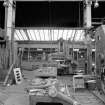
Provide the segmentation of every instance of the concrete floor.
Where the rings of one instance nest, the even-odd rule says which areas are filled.
[[[25,90],[25,89],[28,85],[28,81],[27,83],[26,80],[20,85],[9,86],[4,89],[0,89],[0,105],[2,105],[3,102],[4,104],[5,105],[29,105],[29,96]],[[61,76],[63,77],[59,77],[57,78],[61,81],[59,82],[65,83],[67,84],[69,88],[70,96],[77,100],[80,104],[81,102],[81,105],[105,105],[105,104],[92,94],[92,93],[85,89],[78,89],[75,93],[73,90],[72,80],[72,76]],[[33,71],[23,71],[24,77],[25,78],[31,80],[33,77],[34,79],[34,75]]]

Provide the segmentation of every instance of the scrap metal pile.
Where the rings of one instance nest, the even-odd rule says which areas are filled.
[[[55,78],[46,78],[48,79],[44,78],[45,79],[41,78],[37,78],[39,77],[35,78],[30,82],[30,87],[27,88],[27,93],[28,91],[29,95],[40,96],[48,96],[52,98],[58,98],[63,100],[71,104],[72,105],[80,105],[76,100],[71,97],[67,87],[66,84],[62,84]]]

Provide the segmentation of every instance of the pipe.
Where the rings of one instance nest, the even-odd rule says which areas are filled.
[[[50,88],[49,86],[49,96],[53,98],[58,98],[65,101],[66,102],[73,105],[82,105],[74,99],[70,97],[69,97],[66,95],[58,91],[57,90],[55,86],[51,86]]]

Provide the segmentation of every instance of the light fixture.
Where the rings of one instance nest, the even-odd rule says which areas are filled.
[[[8,0],[4,0],[3,6],[5,7],[9,7],[7,6],[12,5],[15,9],[16,5],[15,1],[13,1],[13,4]]]
[[[99,5],[98,0],[95,0],[94,6],[95,8],[99,7]]]
[[[6,7],[10,6],[9,5],[8,1],[6,0],[4,0],[3,6]]]

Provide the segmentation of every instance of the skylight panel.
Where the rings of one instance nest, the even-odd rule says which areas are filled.
[[[28,40],[28,39],[24,31],[22,30],[20,30],[20,32],[24,40]]]
[[[78,30],[74,40],[77,41],[83,41],[84,37],[84,31],[82,30]]]
[[[29,30],[32,40],[36,40],[34,32],[34,30]]]
[[[77,41],[79,40],[80,36],[80,30],[78,30],[75,36],[74,40]]]
[[[33,32],[35,36],[35,40],[39,40],[37,38],[36,31],[34,29]]]
[[[30,30],[27,30],[28,35],[30,40],[33,40],[32,36],[30,32]]]
[[[58,37],[59,31],[58,30],[54,30],[54,40],[57,40],[57,35]]]
[[[35,36],[36,34],[36,38],[39,42],[41,39],[39,30],[35,29],[37,30],[34,30]]]
[[[58,36],[58,41],[61,37],[62,39],[63,30],[57,30],[59,31]]]
[[[48,35],[50,41],[51,39],[51,30],[48,29]]]
[[[43,35],[45,41],[45,32],[43,28]]]
[[[83,41],[85,37],[85,35],[84,37],[85,32],[86,31],[82,30],[80,40]]]
[[[71,37],[73,30],[68,30],[67,37],[66,35],[66,40],[72,39],[71,38]]]
[[[20,40],[20,39],[16,33],[14,33],[14,39],[16,40]]]
[[[47,28],[49,29],[44,29],[40,28],[42,29],[29,29],[31,30],[27,29],[29,30],[26,29],[26,31],[22,29],[18,30],[15,30],[15,33],[14,33],[16,40],[27,40],[31,39],[29,40],[40,41],[44,41],[59,40],[61,38],[63,38],[63,40],[69,40],[73,41],[71,40],[78,41],[83,41],[84,39],[84,32],[85,34],[84,30],[77,30],[63,29],[52,29],[54,28],[51,29]]]
[[[20,32],[19,31],[19,30],[14,31],[16,32],[16,35],[21,39],[19,40],[24,40]]]
[[[42,41],[44,41],[44,34],[43,30],[40,30],[40,36]]]
[[[54,29],[51,30],[51,33],[53,33],[51,34],[52,35],[52,40],[54,40]],[[57,36],[58,37],[58,36]],[[58,39],[58,38],[57,38]]]
[[[76,34],[77,30],[73,30],[72,35],[71,33],[71,37],[70,40],[71,38],[71,42],[74,38]]]
[[[45,41],[49,41],[49,34],[47,29],[44,30],[45,37]]]
[[[64,30],[63,33],[63,38],[65,41],[68,33],[68,30]]]

